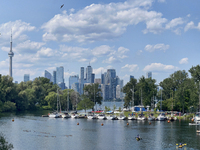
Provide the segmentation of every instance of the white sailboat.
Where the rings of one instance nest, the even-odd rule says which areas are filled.
[[[59,100],[58,89],[57,90],[57,111],[55,112],[53,112],[49,114],[49,118],[58,118],[62,117],[62,114],[58,112],[58,104]],[[61,105],[60,107],[60,112],[61,110]]]

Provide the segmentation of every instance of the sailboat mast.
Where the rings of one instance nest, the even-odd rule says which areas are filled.
[[[57,113],[58,111],[58,87],[57,89]]]
[[[69,90],[68,88],[67,100],[67,111],[69,111]]]

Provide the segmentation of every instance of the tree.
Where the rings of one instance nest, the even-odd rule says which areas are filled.
[[[57,94],[55,92],[51,92],[45,97],[45,101],[47,101],[48,105],[49,106],[53,109],[56,110],[57,108]]]
[[[134,92],[135,94],[136,90],[137,80],[132,78],[131,79],[125,86],[124,86],[122,90],[124,94],[125,92],[126,94],[124,100],[124,107],[127,108],[131,106],[131,101],[133,97],[133,89],[134,87]],[[134,99],[135,100],[139,99],[136,97],[139,95],[134,94]],[[135,101],[134,100],[134,104],[135,104],[139,103]]]
[[[86,85],[83,90],[84,90],[84,95],[86,95],[90,100],[96,104],[97,103],[101,105],[102,103],[101,89],[99,88],[99,84],[97,83],[93,83],[95,84]]]
[[[85,110],[85,114],[87,109],[92,109],[94,106],[94,101],[93,103],[90,99],[83,95],[83,100],[81,100],[78,104],[78,105],[77,109],[80,110],[84,109]]]
[[[13,145],[8,143],[5,138],[3,134],[1,132],[0,134],[0,149],[3,150],[10,150],[14,148]]]

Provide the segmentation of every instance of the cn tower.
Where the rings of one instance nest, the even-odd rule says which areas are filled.
[[[9,70],[9,74],[12,78],[12,58],[14,55],[14,53],[12,51],[12,34],[11,32],[11,36],[10,49],[10,53],[9,51],[8,55],[10,58],[10,63]]]

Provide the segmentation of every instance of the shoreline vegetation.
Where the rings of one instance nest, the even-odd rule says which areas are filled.
[[[62,110],[68,111],[75,110],[85,110],[93,109],[96,104],[101,105],[103,98],[101,94],[101,90],[99,83],[92,83],[83,87],[84,93],[81,95],[76,91],[72,89],[67,89],[61,90],[57,84],[53,84],[50,80],[44,77],[39,77],[34,79],[34,81],[30,81],[17,83],[13,83],[13,78],[9,76],[2,76],[0,73],[0,112],[8,112],[30,110],[58,110],[57,105],[59,99],[59,111]],[[183,70],[179,70],[175,72],[161,82],[157,85],[155,79],[142,77],[138,79],[131,78],[131,79],[120,91],[126,94],[123,100],[119,99],[113,100],[106,100],[104,101],[124,102],[123,108],[129,108],[134,105],[139,105],[150,106],[149,110],[154,109],[158,109],[164,111],[175,111],[190,114],[188,113],[193,113],[198,112],[200,107],[199,103],[200,89],[200,66],[198,65],[190,68],[189,72],[191,75],[190,79],[187,71]]]

